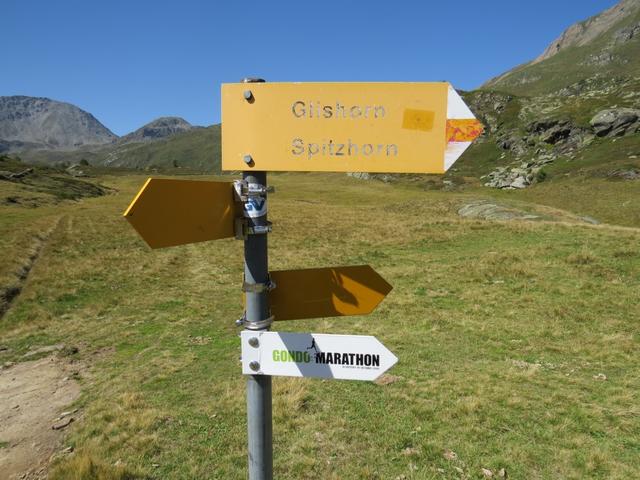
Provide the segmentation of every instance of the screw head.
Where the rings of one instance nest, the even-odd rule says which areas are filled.
[[[251,337],[248,342],[250,346],[254,347],[255,348],[259,347],[259,339],[256,337]]]
[[[249,368],[252,370],[258,372],[260,368],[260,366],[259,362],[255,361],[252,361],[251,363],[250,361]]]
[[[254,163],[251,155],[247,154],[245,156],[244,154],[243,161],[248,165],[250,165]]]
[[[243,96],[245,100],[249,101],[253,99],[253,95],[251,90],[246,90],[243,92]]]

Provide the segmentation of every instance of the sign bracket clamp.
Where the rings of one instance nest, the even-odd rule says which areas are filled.
[[[272,229],[272,223],[268,220],[266,225],[251,225],[248,218],[239,217],[235,219],[234,227],[235,235],[235,239],[240,240],[246,240],[249,235],[259,235],[271,233]]]
[[[245,281],[243,281],[242,290],[244,292],[261,293],[266,291],[267,292],[274,290],[276,287],[275,281],[274,283],[269,276],[267,283],[248,283]]]
[[[276,192],[274,186],[265,186],[258,183],[247,182],[246,180],[234,180],[234,189],[236,196],[236,201],[241,202],[246,202],[255,197],[263,197],[267,194]]]
[[[235,321],[235,325],[238,327],[243,327],[249,330],[264,330],[270,327],[273,322],[275,318],[273,315],[269,316],[268,318],[257,321],[251,322],[247,321],[246,314],[246,310],[243,314],[243,316]]]

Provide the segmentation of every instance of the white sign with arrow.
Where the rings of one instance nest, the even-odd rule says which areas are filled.
[[[374,380],[394,365],[398,358],[373,336],[357,335],[343,335],[271,332],[267,331],[246,331],[241,331],[243,374],[258,375],[328,378],[351,380]]]

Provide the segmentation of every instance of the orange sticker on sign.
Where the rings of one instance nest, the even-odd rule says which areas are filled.
[[[446,136],[447,142],[470,142],[482,134],[483,130],[482,124],[477,119],[448,119],[446,126]]]

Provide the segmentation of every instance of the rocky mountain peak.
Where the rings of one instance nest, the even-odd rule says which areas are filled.
[[[585,45],[591,42],[618,23],[637,11],[640,7],[640,2],[637,0],[621,0],[619,3],[595,16],[571,26],[567,29],[545,49],[543,53],[531,62],[533,64],[543,61],[555,55],[561,51],[569,47],[576,47]]]
[[[506,72],[486,82],[482,87],[522,95],[536,95],[557,92],[579,82],[595,80],[599,78],[611,79],[620,78],[632,78],[640,75],[640,0],[621,0],[617,4],[601,13],[569,27],[535,59]]]
[[[133,132],[128,134],[121,138],[121,143],[129,143],[148,142],[166,138],[176,134],[191,130],[195,127],[185,120],[179,117],[160,117],[147,124]]]
[[[71,150],[87,145],[97,145],[110,143],[117,139],[116,135],[99,122],[93,115],[71,104],[55,101],[48,98],[23,96],[0,96],[0,152],[26,149]]]

